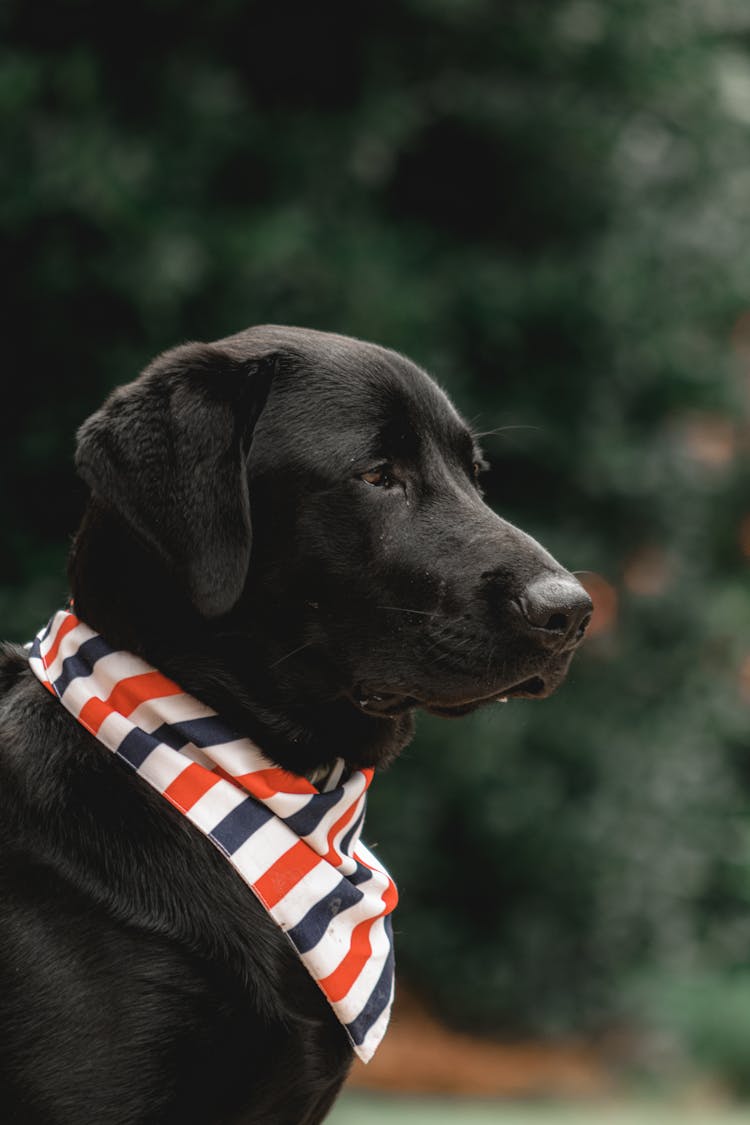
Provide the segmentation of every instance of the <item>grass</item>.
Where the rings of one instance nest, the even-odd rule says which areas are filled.
[[[327,1120],[327,1125],[439,1125],[449,1122],[453,1125],[741,1125],[748,1125],[749,1117],[747,1108],[671,1106],[656,1102],[573,1104],[496,1102],[378,1096],[365,1096],[349,1093],[341,1097]]]

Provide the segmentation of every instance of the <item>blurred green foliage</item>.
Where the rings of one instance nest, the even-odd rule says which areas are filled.
[[[665,973],[643,982],[639,991],[640,1012],[650,1013],[651,1026],[657,1037],[672,1036],[672,1055],[685,1051],[705,1069],[721,1076],[728,1091],[745,1101],[750,1099],[750,1068],[748,1064],[750,1037],[750,972],[746,967],[731,971],[694,971],[690,973]]]
[[[456,724],[425,720],[404,759],[374,787],[368,831],[401,883],[398,948],[402,973],[454,1021],[494,1032],[590,1030],[639,1020],[629,982],[641,972],[718,973],[750,964],[750,662],[748,403],[750,345],[750,10],[744,0],[387,0],[375,5],[136,0],[125,8],[78,0],[33,4],[11,0],[0,10],[0,116],[5,153],[0,169],[0,217],[6,265],[2,439],[0,610],[4,634],[24,640],[45,620],[65,592],[64,555],[84,498],[70,467],[74,429],[115,383],[129,380],[157,352],[185,339],[213,339],[256,322],[295,323],[357,335],[402,350],[437,375],[481,433],[495,467],[487,488],[492,505],[541,539],[571,569],[586,571],[600,610],[598,627],[559,695],[541,704],[516,703]]]

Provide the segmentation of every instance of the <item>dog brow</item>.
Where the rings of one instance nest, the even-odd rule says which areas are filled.
[[[413,457],[418,453],[420,440],[416,429],[405,412],[400,412],[387,420],[380,428],[377,441],[381,450],[402,458]]]
[[[477,440],[469,429],[462,426],[461,428],[451,428],[450,439],[450,443],[458,454],[461,461],[465,463],[470,463],[482,459],[482,452]]]

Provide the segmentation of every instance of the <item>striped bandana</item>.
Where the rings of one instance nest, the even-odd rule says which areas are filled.
[[[141,776],[209,838],[232,864],[291,942],[347,1032],[357,1055],[367,1063],[385,1034],[393,997],[394,966],[391,915],[397,901],[396,887],[376,857],[359,841],[373,769],[355,770],[343,781],[344,762],[338,761],[321,792],[311,781],[274,766],[248,738],[238,735],[213,711],[133,654],[115,650],[71,612],[59,610],[29,648],[31,670],[85,728]]]

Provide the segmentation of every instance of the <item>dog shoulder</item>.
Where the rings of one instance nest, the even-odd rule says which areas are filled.
[[[89,903],[88,907],[147,936],[168,940],[186,952],[220,964],[254,996],[258,1006],[268,1018],[288,1018],[280,981],[288,974],[298,975],[300,967],[286,938],[208,840],[181,815],[71,718],[31,672],[24,648],[5,644],[0,652],[0,837],[4,842],[0,854],[13,854],[63,880],[71,897]]]
[[[21,680],[28,669],[28,662],[26,651],[22,646],[9,642],[0,642],[0,700]]]

